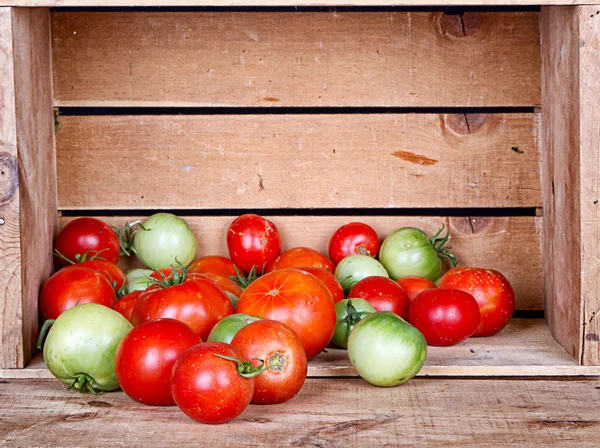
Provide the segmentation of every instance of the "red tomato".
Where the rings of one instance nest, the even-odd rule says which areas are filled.
[[[459,289],[471,293],[479,305],[481,320],[478,328],[473,337],[479,337],[491,336],[498,333],[507,325],[511,318],[515,307],[515,297],[513,289],[507,278],[497,271],[485,269],[460,267],[449,270],[442,278],[439,284],[440,288]]]
[[[394,313],[406,320],[408,319],[408,315],[410,303],[408,296],[399,284],[389,278],[378,276],[371,276],[361,280],[353,286],[348,295],[349,298],[360,298],[367,301],[378,311],[389,311]]]
[[[458,290],[435,288],[437,289],[426,290],[419,294],[411,304],[409,316],[409,323],[422,333],[428,345],[439,346],[452,346],[468,338],[477,330],[480,320],[479,306],[471,294]]]
[[[55,249],[68,259],[75,261],[77,255],[82,256],[87,252],[89,257],[96,255],[106,260],[116,264],[118,260],[120,252],[120,246],[118,238],[113,229],[107,224],[96,218],[85,217],[75,219],[71,221],[60,231],[55,240]],[[55,260],[58,266],[64,266],[69,263],[56,255]]]
[[[189,349],[180,356],[173,368],[171,380],[171,392],[176,403],[183,412],[191,418],[200,422],[214,424],[227,422],[241,414],[247,407],[253,397],[255,378],[243,378],[238,371],[236,362],[221,358],[217,354],[236,358],[243,362],[248,362],[241,351],[232,345],[220,342],[205,342],[197,345]]]
[[[227,235],[227,245],[231,259],[246,275],[255,266],[259,274],[265,268],[281,253],[282,247],[282,240],[278,229],[272,222],[260,216],[253,214],[245,214],[235,219],[229,227]]]
[[[285,402],[295,396],[300,390],[305,382],[307,371],[307,359],[301,339],[290,327],[280,322],[269,320],[258,320],[240,329],[234,337],[230,344],[240,349],[246,359],[253,360],[253,365],[257,366],[261,364],[255,359],[263,359],[267,369],[256,377],[252,403],[265,404],[273,404]]]
[[[315,250],[305,247],[297,247],[284,252],[268,266],[266,272],[271,272],[277,270],[289,268],[311,267],[315,267],[327,270],[331,272],[335,272],[335,265],[326,257]]]
[[[334,301],[336,303],[344,299],[344,293],[343,289],[341,285],[337,279],[334,274],[324,269],[316,267],[299,267],[297,268],[308,272],[316,277],[323,282],[330,292]]]
[[[118,312],[122,315],[129,321],[131,321],[132,312],[138,297],[144,290],[136,290],[122,297],[116,304],[113,309]]]
[[[376,231],[368,225],[360,222],[353,222],[343,226],[336,230],[330,239],[329,244],[329,257],[335,265],[339,264],[346,256],[355,254],[368,255],[372,257],[376,256],[380,247],[380,240]]]
[[[239,298],[242,292],[241,287],[234,281],[227,277],[221,275],[210,273],[206,273],[201,275],[203,275],[212,280],[219,286],[227,293],[228,292],[234,295]]]
[[[237,313],[242,313],[282,322],[288,325],[296,332],[303,342],[307,358],[311,358],[317,355],[327,346],[333,335],[336,325],[336,316],[335,305],[330,293],[324,284],[314,276],[304,271],[293,269],[281,269],[260,277],[248,286],[241,295],[236,309]]]
[[[409,300],[412,302],[422,291],[436,288],[435,283],[427,278],[415,276],[407,276],[409,277],[398,278],[397,283],[401,286],[408,296]]]
[[[204,256],[194,261],[188,266],[187,271],[190,273],[194,272],[201,273],[208,273],[217,274],[226,277],[237,276],[234,263],[229,259],[225,257],[216,255],[207,255],[209,256]]]
[[[116,292],[120,290],[127,281],[127,278],[124,272],[114,263],[103,260],[95,259],[93,260],[89,260],[76,264],[79,266],[86,267],[97,271],[105,277],[113,287]]]
[[[170,380],[173,367],[178,357],[188,349],[202,342],[200,338],[186,323],[173,319],[158,319],[133,328],[120,343],[117,349],[114,361],[116,377],[123,391],[131,398],[144,404],[164,406],[175,405],[171,392]]]
[[[113,309],[117,299],[114,290],[106,278],[98,272],[92,269],[75,265],[63,268],[50,277],[43,286],[40,294],[39,305],[40,315],[43,321],[50,319],[55,319],[63,312],[77,304],[92,303],[100,304]]]
[[[200,274],[190,274],[183,283],[167,287],[152,285],[141,293],[137,300],[132,313],[131,322],[134,326],[159,318],[173,318],[188,324],[205,341],[213,327],[221,319],[233,313],[233,308],[225,292],[210,279]]]

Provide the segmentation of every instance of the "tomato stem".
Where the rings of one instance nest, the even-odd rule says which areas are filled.
[[[179,267],[180,268],[176,268],[175,265],[171,265],[172,272],[167,276],[159,270],[154,269],[153,271],[161,276],[163,278],[160,280],[151,277],[147,277],[150,283],[158,285],[165,289],[169,287],[179,285],[185,282],[187,278],[187,269],[181,264],[177,258],[175,260]]]
[[[79,373],[72,383],[67,389],[68,390],[74,387],[83,393],[88,392],[92,393],[92,394],[96,395],[103,392],[95,390],[96,384],[94,379],[88,375],[84,373]]]
[[[135,234],[137,230],[132,229],[136,226],[139,226],[141,229],[146,230],[141,224],[142,220],[138,220],[131,223],[126,222],[124,227],[120,228],[114,227],[116,226],[111,226],[115,232],[118,238],[120,246],[120,255],[129,256],[134,252],[135,255],[136,251],[133,243]]]
[[[430,242],[440,258],[445,258],[451,262],[453,268],[458,265],[458,260],[447,248],[443,247],[450,239],[450,233],[448,230],[443,237],[440,237],[446,226],[443,224],[436,234],[430,239]]]
[[[255,377],[261,373],[268,369],[268,368],[265,364],[264,360],[256,358],[253,359],[262,362],[258,366],[254,367],[250,361],[242,361],[237,358],[219,354],[214,355],[218,357],[227,360],[232,361],[237,363],[237,368],[238,374],[244,378],[251,378]]]
[[[351,300],[349,300],[346,305],[346,307],[347,315],[345,319],[349,326],[351,325],[355,325],[365,316],[361,316],[361,312],[360,314],[353,305]],[[366,314],[370,314],[371,313],[366,313]]]
[[[243,291],[253,282],[260,276],[257,274],[256,265],[252,267],[247,276],[240,272],[240,270],[234,264],[235,273],[236,271],[236,276],[229,276],[229,278],[235,282]],[[262,275],[264,275],[265,268],[263,265]]]
[[[47,319],[43,324],[40,330],[40,332],[39,336],[37,340],[36,348],[41,351],[43,344],[43,343],[49,328],[55,321],[55,319]]]

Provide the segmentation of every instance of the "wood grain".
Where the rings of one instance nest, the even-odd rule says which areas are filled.
[[[539,39],[537,12],[486,13],[468,12],[461,16],[434,12],[361,12],[283,13],[279,12],[139,13],[58,12],[53,14],[53,52],[56,104],[63,106],[263,106],[534,106],[540,104]]]
[[[241,446],[329,447],[416,446],[440,447],[505,446],[536,447],[541,446],[594,447],[600,425],[600,411],[589,403],[600,399],[597,380],[505,380],[416,379],[395,388],[376,388],[359,379],[308,379],[298,396],[287,402],[276,406],[250,405],[241,416],[227,424],[208,426],[202,425],[185,416],[177,407],[152,407],[135,402],[121,392],[107,393],[96,397],[67,390],[56,380],[11,380],[0,383],[0,395],[6,404],[0,411],[0,443],[10,446],[111,446],[123,444],[132,447],[162,446],[168,433],[168,445],[198,446],[199,436],[204,446]]]
[[[386,6],[402,6],[406,7],[419,6],[505,6],[515,6],[564,5],[566,0],[292,0],[175,0],[2,0],[0,4],[9,6],[42,7],[170,7],[212,7],[216,6],[233,7],[239,6],[246,7],[324,7],[331,8],[340,6],[365,6],[369,7]],[[569,5],[575,5],[596,4],[598,0],[569,0]]]
[[[76,116],[62,116],[57,138],[58,199],[60,209],[186,209],[324,207],[535,207],[541,204],[537,131],[539,114],[516,114],[468,115],[406,114],[298,115]]]

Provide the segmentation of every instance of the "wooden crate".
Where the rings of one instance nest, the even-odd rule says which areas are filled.
[[[414,225],[433,233],[444,223],[452,234],[451,247],[463,264],[499,269],[509,277],[517,293],[517,314],[507,329],[493,338],[471,339],[453,348],[431,348],[422,376],[599,375],[599,322],[593,318],[600,307],[598,271],[600,251],[598,215],[600,122],[596,114],[600,98],[600,21],[596,6],[545,6],[538,8],[473,9],[445,12],[441,9],[307,10],[48,10],[61,1],[35,0],[0,9],[0,377],[34,378],[50,376],[32,347],[38,332],[37,295],[52,270],[52,240],[58,229],[75,216],[93,214],[117,224],[164,209],[184,215],[199,237],[198,254],[226,253],[224,234],[233,217],[249,209],[271,217],[280,228],[287,248],[302,244],[324,251],[330,234],[345,221],[360,220],[373,225],[383,237],[401,225]],[[332,350],[310,362],[310,376],[356,376],[343,351]],[[53,110],[61,109],[55,135]],[[122,4],[95,0],[94,6]]]

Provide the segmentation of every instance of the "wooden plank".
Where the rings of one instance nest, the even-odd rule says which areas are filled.
[[[546,309],[550,329],[559,342],[584,365],[600,365],[600,321],[594,319],[600,308],[600,246],[599,183],[600,153],[597,149],[600,133],[598,106],[600,99],[600,29],[597,7],[543,8],[542,17],[543,66],[543,152],[544,204],[546,221],[545,235]]]
[[[388,6],[410,7],[415,6],[526,6],[553,5],[564,5],[566,0],[292,0],[167,0],[1,0],[0,5],[34,7],[155,7],[238,7],[320,7],[365,6],[369,7]],[[570,0],[567,4],[574,5],[596,4],[597,0]]]
[[[264,106],[534,106],[540,103],[539,31],[537,12],[466,13],[461,16],[434,12],[336,12],[319,13],[243,12],[171,13],[58,12],[53,14],[54,79],[57,104],[63,106]]]
[[[496,269],[504,273],[512,283],[516,293],[516,309],[521,310],[539,310],[543,308],[541,238],[543,217],[496,217],[492,218],[472,217],[391,217],[357,216],[352,217],[336,216],[268,216],[280,229],[284,243],[284,249],[300,246],[309,246],[327,255],[329,239],[336,229],[350,221],[360,221],[371,225],[377,232],[383,238],[399,227],[414,226],[422,229],[433,236],[443,223],[450,231],[451,239],[448,246],[463,265],[476,266]],[[228,255],[225,236],[228,227],[235,217],[223,216],[215,216],[205,217],[193,216],[185,218],[198,238],[197,256],[212,254]],[[99,217],[112,225],[123,226],[127,221],[134,222],[141,217]],[[136,257],[129,259],[122,259],[121,264],[124,270],[142,266]],[[72,218],[59,218],[59,224],[61,228]],[[527,257],[527,261],[523,264],[523,257]]]
[[[37,299],[40,286],[50,275],[52,267],[51,247],[56,225],[56,194],[51,72],[50,61],[50,33],[49,12],[44,9],[14,9],[2,8],[0,14],[0,168],[0,296],[2,300],[0,308],[0,368],[24,367],[31,357],[38,329]]]
[[[537,132],[539,114],[451,114],[254,115],[62,116],[57,138],[58,201],[60,209],[186,209],[322,207],[536,207],[541,205]]]
[[[65,390],[58,381],[48,380],[37,381],[15,380],[1,382],[0,392],[6,404],[0,410],[0,432],[2,444],[9,446],[112,446],[124,443],[130,447],[143,447],[163,444],[167,433],[169,446],[198,446],[198,436],[206,446],[251,446],[334,447],[411,446],[443,447],[502,446],[534,447],[539,446],[594,447],[600,425],[600,411],[589,403],[600,399],[597,380],[506,380],[416,379],[395,388],[376,388],[359,379],[308,379],[297,397],[276,406],[250,405],[241,416],[227,424],[207,426],[196,423],[175,407],[151,407],[135,402],[120,392],[93,396]]]

